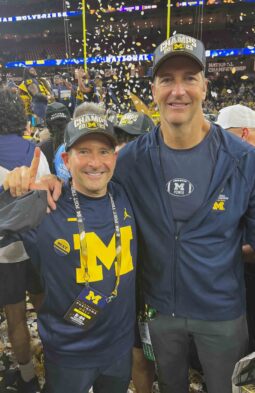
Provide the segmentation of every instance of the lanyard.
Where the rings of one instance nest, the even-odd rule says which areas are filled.
[[[81,252],[83,258],[81,263],[84,268],[84,281],[86,286],[89,286],[88,258],[88,250],[86,238],[86,233],[78,196],[76,190],[71,185],[71,189],[77,220],[80,240],[80,244]],[[116,206],[112,194],[108,191],[108,195],[110,199],[113,216],[113,218],[115,229],[116,258],[117,259],[116,274],[116,279],[115,286],[110,296],[107,297],[108,302],[112,301],[116,297],[117,297],[120,280],[121,262],[121,238],[119,221]]]

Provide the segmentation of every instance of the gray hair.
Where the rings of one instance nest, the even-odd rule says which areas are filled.
[[[84,102],[78,106],[75,110],[73,116],[74,119],[82,115],[87,114],[94,114],[104,116],[106,115],[106,112],[103,104],[101,103],[88,102]]]

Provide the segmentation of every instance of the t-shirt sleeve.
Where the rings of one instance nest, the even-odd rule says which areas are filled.
[[[1,166],[0,167],[0,186],[2,185],[6,176],[9,171],[5,168]]]
[[[41,176],[47,175],[51,173],[50,170],[48,162],[44,153],[41,150],[40,159],[37,175],[36,177],[37,181]]]

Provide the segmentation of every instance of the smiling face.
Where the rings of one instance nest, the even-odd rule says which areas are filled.
[[[73,185],[76,190],[81,193],[91,197],[100,197],[105,195],[107,191],[107,186],[112,177],[115,167],[117,155],[115,152],[110,140],[106,136],[98,134],[91,135],[86,135],[71,147],[69,151],[62,154],[62,157],[66,166],[69,170],[71,172]]]
[[[176,56],[176,57],[166,60],[160,67],[153,82],[152,89],[154,100],[158,106],[160,114],[162,132],[169,127],[179,127],[187,124],[191,125],[196,123],[196,120],[201,119],[203,115],[202,108],[202,104],[206,96],[207,84],[200,67],[197,62],[190,58],[185,56]]]

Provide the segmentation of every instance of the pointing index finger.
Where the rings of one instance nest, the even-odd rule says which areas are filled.
[[[39,165],[40,159],[40,148],[38,147],[36,147],[34,153],[33,159],[31,163],[30,170],[30,184],[35,182]]]

